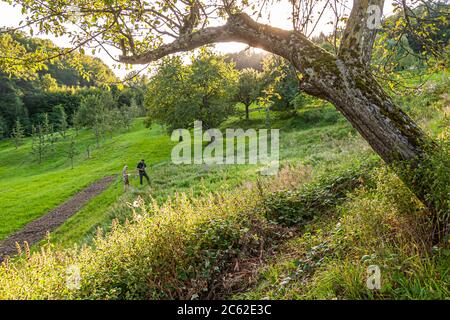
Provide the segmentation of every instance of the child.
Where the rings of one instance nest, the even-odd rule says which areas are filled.
[[[127,171],[129,166],[125,165],[122,171],[122,175],[124,183],[124,191],[128,191],[127,190],[129,187],[129,175]]]

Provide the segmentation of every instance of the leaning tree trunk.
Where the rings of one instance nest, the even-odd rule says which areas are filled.
[[[338,55],[334,55],[315,45],[302,34],[295,31],[288,31],[260,24],[255,22],[245,15],[238,15],[229,21],[228,26],[229,32],[242,41],[254,46],[259,47],[283,57],[291,62],[302,75],[301,88],[307,93],[331,102],[348,120],[353,126],[371,146],[376,153],[388,164],[398,161],[410,161],[414,163],[419,163],[425,153],[429,139],[423,131],[397,106],[374,78],[367,66],[361,63],[359,59],[344,59]],[[399,173],[400,177],[410,188],[428,207],[432,205],[426,201],[427,187],[414,184]]]
[[[432,141],[414,121],[396,105],[368,70],[359,66],[353,66],[345,65],[342,61],[337,60],[330,64],[331,70],[322,69],[321,79],[328,79],[317,82],[312,81],[315,92],[319,89],[321,93],[315,95],[320,96],[333,104],[370,145],[375,152],[388,164],[407,162],[414,168],[420,165],[424,157],[433,145]],[[423,179],[416,179],[412,182],[410,172],[398,172],[399,176],[417,196],[424,203],[431,209],[433,205],[428,202],[427,196],[431,191],[426,184],[417,184],[418,180],[426,181]]]
[[[345,65],[341,60],[336,60],[330,63],[330,71],[324,68],[319,71],[325,73],[320,75],[320,79],[327,79],[315,84],[315,90],[320,89],[320,96],[334,104],[335,106],[380,156],[387,163],[406,160],[410,161],[419,160],[424,153],[429,140],[425,133],[416,125],[414,121],[397,106],[368,71],[364,68]]]
[[[409,163],[412,170],[406,170],[398,166],[394,167],[397,174],[409,188],[430,210],[436,231],[434,237],[436,242],[440,240],[441,236],[445,231],[446,226],[439,225],[439,214],[443,210],[434,203],[429,195],[433,194],[426,176],[414,169],[421,166],[430,146],[434,146],[431,140],[392,100],[372,75],[367,64],[362,63],[358,58],[352,59],[338,55],[334,55],[313,44],[303,34],[293,31],[287,31],[258,24],[250,20],[246,16],[241,16],[229,25],[233,33],[237,34],[249,44],[261,47],[290,61],[302,75],[301,88],[309,94],[327,100],[335,106],[387,164],[400,163]]]
[[[445,236],[449,227],[444,216],[448,210],[448,204],[445,200],[436,202],[435,192],[428,176],[429,172],[425,171],[423,167],[434,170],[427,157],[432,152],[436,151],[436,145],[400,107],[396,105],[365,67],[348,65],[337,59],[318,70],[320,81],[315,81],[310,78],[306,88],[312,90],[315,94],[331,102],[335,106],[387,164],[395,164],[393,167],[399,177],[430,211],[433,230],[433,243],[439,243]]]

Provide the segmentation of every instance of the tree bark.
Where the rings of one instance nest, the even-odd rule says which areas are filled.
[[[300,33],[293,31],[288,32],[270,27],[258,28],[257,32],[251,31],[254,27],[251,21],[245,31],[239,30],[249,43],[279,55],[290,61],[303,76],[301,88],[307,93],[331,102],[371,146],[374,151],[388,164],[397,162],[409,161],[414,168],[419,165],[427,151],[427,147],[433,144],[429,138],[412,119],[397,106],[372,75],[364,60],[353,59],[347,60],[339,56],[335,56],[310,42]],[[413,173],[397,172],[399,176],[404,182],[431,211],[435,214],[434,204],[429,201],[427,195],[433,192],[428,185],[417,181],[422,179],[409,179]]]
[[[248,120],[249,120],[249,104],[245,104],[245,109],[246,115],[245,119]]]
[[[312,86],[315,93],[333,104],[380,156],[387,164],[395,161],[412,160],[419,158],[424,154],[426,145],[429,140],[423,131],[415,124],[413,120],[396,105],[377,82],[367,69],[356,66],[348,66],[341,60],[335,59],[329,62],[329,67],[321,67],[308,71],[313,74],[317,72],[317,75],[309,79],[305,89]]]

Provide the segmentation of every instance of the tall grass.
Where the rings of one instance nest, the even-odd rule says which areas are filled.
[[[91,246],[76,247],[68,249],[56,249],[49,243],[41,247],[41,251],[33,253],[21,252],[19,258],[12,260],[6,259],[0,268],[0,299],[180,299],[213,298],[223,285],[220,275],[225,274],[235,265],[233,261],[262,254],[266,246],[273,245],[282,235],[280,229],[265,221],[256,206],[265,194],[250,186],[233,192],[211,193],[199,198],[189,198],[184,194],[178,194],[160,206],[157,201],[146,202],[140,197],[128,206],[133,219],[120,224],[115,220],[109,233],[103,235],[100,229]],[[73,289],[67,286],[68,275],[74,268],[80,271],[80,289]],[[279,178],[291,187],[292,181],[282,175]],[[284,187],[283,183],[278,183],[279,187]]]
[[[354,191],[350,193],[342,204],[338,204],[333,210],[328,210],[329,214],[313,221],[305,227],[303,235],[288,242],[282,251],[272,262],[260,269],[260,279],[252,289],[236,297],[242,298],[259,299],[263,298],[282,299],[448,299],[450,295],[450,252],[447,238],[438,245],[432,245],[433,228],[431,214],[390,169],[382,166],[373,169],[362,185]],[[366,285],[368,265],[378,265],[381,271],[381,290],[371,290]]]

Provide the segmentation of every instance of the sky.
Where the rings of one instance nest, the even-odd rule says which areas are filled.
[[[269,7],[270,13],[270,22],[266,19],[258,22],[269,23],[273,26],[285,29],[292,29],[291,22],[289,19],[290,13],[290,5],[284,0],[280,2],[272,5]],[[22,19],[21,10],[19,6],[14,7],[0,0],[0,27],[17,27]],[[217,51],[221,53],[229,53],[238,52],[248,47],[247,45],[239,43],[234,43],[221,43],[215,45]],[[122,78],[130,71],[123,68],[114,70],[113,65],[117,63],[110,58],[106,53],[95,54],[112,68],[116,75]],[[44,35],[37,34],[36,37],[44,38],[52,40],[55,44],[61,47],[70,47],[70,42],[68,37],[61,37],[57,38],[51,35]],[[322,32],[326,34],[332,31],[332,26],[324,23],[329,19],[325,17],[322,23],[318,25],[315,31],[316,35]],[[392,0],[385,1],[384,14],[388,14],[392,12]],[[113,48],[109,51],[114,55],[119,55],[120,51]],[[133,70],[138,70],[142,69],[142,66],[135,66]]]

